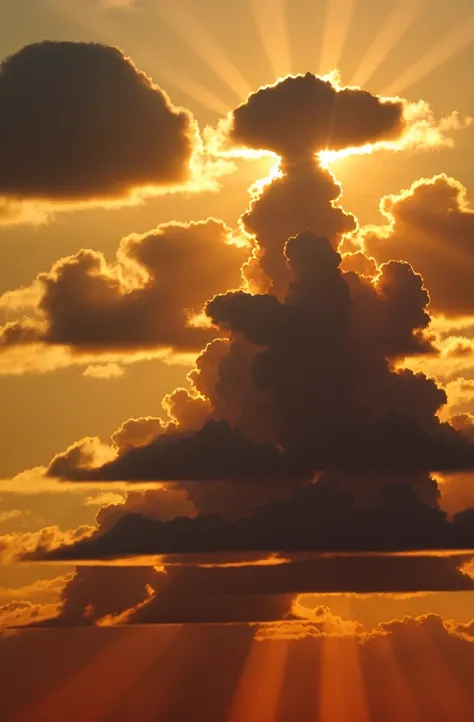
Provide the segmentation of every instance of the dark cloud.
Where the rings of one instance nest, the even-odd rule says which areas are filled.
[[[474,297],[472,280],[474,213],[466,200],[466,190],[461,183],[443,174],[429,179],[417,180],[408,190],[383,198],[379,205],[388,225],[379,228],[370,227],[361,231],[360,238],[364,248],[379,262],[397,259],[407,261],[421,274],[430,293],[432,309],[449,316],[473,315],[474,309]]]
[[[39,274],[35,283],[40,295],[36,311],[41,313],[41,321],[23,320],[6,324],[0,332],[0,342],[5,347],[23,343],[39,343],[70,346],[73,350],[99,352],[114,349],[137,350],[149,347],[162,347],[182,350],[199,349],[213,336],[211,330],[190,325],[190,315],[199,313],[207,300],[215,294],[242,285],[240,266],[250,253],[248,247],[235,245],[231,230],[221,221],[209,219],[202,222],[186,224],[176,223],[164,224],[144,235],[133,235],[123,240],[118,248],[116,264],[108,264],[102,253],[84,249],[74,256],[57,261],[50,272]]]
[[[307,232],[289,240],[284,250],[293,279],[283,303],[275,295],[231,292],[216,297],[205,306],[211,321],[231,340],[212,343],[201,356],[191,379],[197,392],[210,400],[210,420],[197,432],[166,433],[96,469],[64,467],[64,455],[59,455],[52,463],[48,473],[72,479],[189,481],[196,480],[310,478],[314,470],[331,469],[395,472],[468,469],[474,462],[474,448],[466,436],[438,419],[437,412],[446,401],[446,395],[431,379],[405,369],[395,370],[391,360],[414,353],[433,352],[429,338],[423,333],[430,320],[426,310],[429,298],[420,278],[407,263],[386,263],[373,284],[353,273],[343,274],[339,267],[341,258],[326,239]],[[192,398],[185,394],[187,405],[194,409]]]
[[[294,467],[279,449],[268,444],[256,444],[247,438],[237,430],[231,429],[226,422],[208,421],[204,427],[195,433],[175,433],[158,437],[148,445],[132,449],[110,462],[94,470],[75,466],[70,456],[58,455],[51,463],[47,474],[77,480],[146,480],[155,481],[220,480],[244,478],[264,479],[285,478],[296,472]]]
[[[297,489],[291,500],[276,500],[256,510],[251,517],[230,521],[219,515],[198,515],[195,519],[179,518],[166,522],[151,519],[141,514],[124,515],[107,533],[96,532],[89,537],[44,553],[40,550],[25,558],[70,559],[97,559],[149,554],[189,556],[222,552],[284,551],[342,552],[456,549],[474,549],[474,509],[468,509],[455,515],[452,521],[448,521],[445,513],[437,507],[424,504],[409,484],[400,483],[385,486],[381,492],[381,504],[365,508],[357,505],[352,494],[331,483],[318,483]]]
[[[322,167],[315,157],[294,163],[283,162],[281,166],[281,175],[275,179],[260,192],[255,191],[249,208],[241,218],[242,227],[256,238],[256,242],[253,256],[244,267],[244,272],[253,291],[262,292],[270,290],[282,299],[286,294],[290,277],[283,250],[288,238],[302,232],[309,230],[328,238],[333,246],[337,247],[343,234],[355,230],[357,223],[355,217],[341,208],[340,204],[341,188],[330,173]]]
[[[196,128],[190,112],[173,106],[165,93],[116,48],[97,44],[46,41],[25,47],[0,64],[0,103],[3,109],[0,120],[0,195],[15,198],[31,198],[66,201],[127,196],[133,188],[141,186],[169,186],[182,184],[190,178],[190,160],[196,145]]]
[[[289,237],[308,230],[327,237],[336,248],[342,235],[355,229],[357,224],[355,217],[342,209],[338,202],[341,195],[341,187],[316,158],[315,154],[324,149],[338,149],[400,137],[404,130],[403,103],[395,100],[386,101],[359,89],[339,88],[332,82],[308,73],[303,76],[290,76],[270,86],[265,86],[252,95],[231,114],[220,129],[227,143],[239,147],[271,151],[282,157],[280,175],[262,189],[255,187],[249,210],[241,218],[244,228],[256,238],[254,257],[244,270],[253,288],[263,291],[271,289],[282,298],[285,294],[289,279],[283,256],[283,247]]]
[[[252,95],[232,113],[228,136],[230,141],[236,145],[248,148],[270,150],[286,158],[301,157],[326,149],[336,150],[400,137],[405,128],[403,116],[403,102],[395,100],[385,100],[357,88],[338,88],[329,80],[325,80],[310,73],[297,76],[290,76],[270,86],[265,86]]]

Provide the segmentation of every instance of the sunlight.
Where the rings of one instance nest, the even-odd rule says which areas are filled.
[[[271,640],[259,641],[253,640],[246,663],[234,694],[227,722],[276,722],[278,714],[280,693],[282,689],[287,655],[290,643],[288,640],[275,642]]]
[[[400,40],[405,35],[427,4],[427,0],[399,0],[398,4],[388,16],[384,24],[368,49],[361,63],[355,72],[349,84],[363,86],[368,82]]]
[[[206,65],[229,89],[237,98],[241,102],[249,95],[252,90],[251,86],[223,51],[214,37],[191,12],[188,6],[184,4],[183,0],[174,0],[174,3],[155,4],[154,9],[173,30],[184,38],[190,47]]]
[[[32,719],[45,720],[65,720],[69,718],[71,708],[84,709],[84,718],[89,722],[100,722],[119,700],[127,695],[154,661],[169,648],[178,635],[180,627],[169,627],[160,629],[149,630],[125,629],[112,631],[104,637],[114,634],[119,637],[111,642],[108,638],[94,657],[87,659],[85,664],[76,669],[57,686],[29,707],[14,722],[27,722]],[[81,635],[89,633],[104,633],[93,628],[79,627],[77,631]],[[88,690],[87,699],[84,698],[84,690]]]
[[[357,0],[326,0],[326,17],[319,63],[319,74],[326,73],[339,66],[349,32]]]
[[[411,86],[423,79],[430,73],[434,71],[463,50],[474,41],[474,13],[472,13],[460,23],[444,38],[440,42],[386,88],[383,93],[385,95],[392,95],[401,93]]]
[[[229,112],[230,108],[222,99],[200,83],[192,79],[186,75],[170,67],[160,67],[160,75],[164,80],[183,92],[190,98],[196,101],[205,107],[221,115],[225,115]]]
[[[268,61],[274,75],[274,80],[286,76],[292,72],[292,62],[286,18],[286,0],[249,0],[250,5]]]
[[[370,722],[370,714],[368,706],[365,686],[359,656],[359,643],[356,636],[337,637],[333,636],[321,636],[321,670],[319,708],[321,722],[342,722],[348,720],[352,722]]]
[[[374,661],[383,681],[384,691],[384,699],[389,700],[389,705],[386,705],[389,716],[387,722],[422,722],[415,699],[393,648],[391,635],[387,634],[378,638],[371,651],[374,657]]]
[[[431,693],[427,688],[427,694],[433,694],[433,690],[437,690],[436,699],[436,706],[443,711],[443,719],[461,720],[465,718],[465,712],[472,704],[464,690],[462,685],[455,675],[448,660],[444,658],[436,638],[428,625],[419,625],[419,631],[418,648],[422,655],[424,671],[430,682]]]

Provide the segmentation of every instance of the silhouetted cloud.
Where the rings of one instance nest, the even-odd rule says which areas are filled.
[[[0,122],[0,196],[61,201],[100,199],[126,196],[135,188],[143,186],[176,186],[190,179],[190,161],[197,143],[197,129],[190,113],[172,105],[167,95],[116,48],[98,44],[44,41],[23,48],[3,61],[0,67],[0,100],[3,110]]]
[[[238,147],[268,150],[286,158],[299,158],[326,149],[336,150],[400,137],[405,128],[403,102],[396,99],[382,99],[358,88],[340,88],[330,81],[306,72],[306,75],[290,76],[272,85],[263,87],[253,94],[240,106],[232,112],[227,134],[230,141]]]
[[[209,219],[202,222],[186,224],[178,223],[164,224],[146,234],[129,236],[120,243],[115,263],[109,264],[102,253],[86,250],[56,262],[50,272],[39,274],[32,286],[31,303],[35,298],[34,315],[4,325],[0,333],[0,344],[5,348],[18,345],[41,343],[54,346],[66,346],[78,352],[105,352],[115,349],[134,351],[150,347],[159,347],[185,351],[201,348],[213,334],[211,330],[193,325],[192,314],[199,314],[208,298],[231,287],[238,288],[242,282],[240,268],[250,250],[241,242],[239,246],[230,229],[221,221]],[[17,296],[25,297],[25,289],[7,293],[3,304],[7,309],[18,302]]]
[[[381,200],[380,209],[386,220],[386,226],[361,228],[360,239],[364,248],[379,262],[385,262],[391,259],[399,259],[409,262],[422,276],[429,291],[432,310],[451,316],[473,315],[474,311],[474,298],[472,282],[472,263],[474,256],[472,240],[474,229],[474,211],[470,208],[466,195],[466,188],[458,181],[443,174],[429,179],[425,178],[416,181],[410,188],[397,195],[387,196]]]
[[[332,483],[318,483],[297,489],[291,500],[276,500],[256,510],[251,517],[230,521],[219,515],[198,515],[194,519],[181,517],[166,522],[152,519],[141,514],[130,514],[122,516],[113,527],[104,533],[99,529],[87,538],[43,552],[40,548],[24,558],[44,558],[52,560],[80,560],[147,555],[179,555],[192,558],[196,555],[255,551],[268,552],[284,550],[288,552],[342,552],[456,549],[474,549],[474,509],[467,509],[456,514],[450,523],[441,509],[423,504],[409,484],[400,483],[385,486],[381,492],[381,501],[378,505],[362,508],[356,504],[352,494]]]

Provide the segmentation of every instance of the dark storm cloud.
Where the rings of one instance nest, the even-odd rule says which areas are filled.
[[[181,517],[167,522],[153,520],[140,514],[122,516],[113,528],[102,534],[100,529],[90,537],[45,553],[40,551],[26,557],[56,560],[75,559],[85,560],[149,554],[190,556],[203,554],[258,551],[315,552],[405,551],[443,549],[474,549],[474,509],[469,509],[455,515],[452,522],[448,521],[445,513],[438,508],[425,505],[408,484],[399,483],[384,487],[381,493],[381,503],[375,507],[363,508],[356,505],[353,495],[331,483],[318,483],[298,489],[291,500],[277,500],[257,509],[251,517],[229,521],[218,515],[199,515],[193,519]]]
[[[152,346],[184,350],[199,349],[213,334],[209,329],[193,327],[189,322],[191,313],[199,313],[208,298],[231,287],[238,288],[242,282],[240,268],[249,253],[248,247],[236,245],[230,229],[222,221],[209,220],[190,224],[174,223],[164,224],[147,234],[130,236],[120,243],[115,264],[108,264],[103,254],[90,250],[82,250],[74,256],[57,261],[49,273],[40,273],[34,284],[40,294],[37,308],[42,320],[29,319],[8,323],[0,330],[0,346],[34,343],[68,346],[75,350],[100,352],[112,349],[136,350]]]
[[[405,128],[403,116],[403,102],[395,100],[385,100],[356,88],[337,88],[331,81],[320,78],[310,73],[297,76],[290,76],[270,86],[266,86],[254,93],[231,114],[231,123],[228,132],[229,140],[236,145],[248,148],[270,150],[286,158],[306,156],[324,149],[336,150],[399,137]]]
[[[15,198],[32,198],[64,201],[126,196],[132,188],[140,186],[170,186],[184,183],[190,176],[189,162],[196,144],[196,129],[191,114],[172,105],[168,97],[117,48],[96,44],[46,41],[25,47],[0,64],[0,103],[2,110],[0,121],[0,195]]]
[[[449,316],[473,315],[474,311],[474,287],[472,281],[472,267],[474,256],[474,213],[467,202],[466,190],[461,183],[443,174],[429,179],[422,179],[414,183],[409,190],[382,199],[380,206],[388,225],[384,227],[371,227],[361,230],[360,238],[364,248],[379,262],[397,259],[408,261],[421,274],[430,293],[432,309]]]

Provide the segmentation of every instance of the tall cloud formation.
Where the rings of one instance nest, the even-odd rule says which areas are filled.
[[[197,143],[197,129],[190,113],[172,105],[167,95],[116,48],[97,44],[46,41],[25,47],[0,64],[0,104],[3,109],[0,120],[0,195],[14,199],[39,199],[51,201],[70,201],[126,197],[134,188],[146,186],[174,186],[185,183],[190,177],[190,162]]]
[[[338,185],[314,155],[320,150],[399,139],[405,127],[403,102],[384,100],[358,90],[337,88],[331,83],[310,75],[288,79],[257,92],[226,121],[222,130],[233,146],[270,150],[283,156],[280,176],[254,192],[249,212],[241,218],[245,230],[255,234],[253,258],[242,266],[251,290],[217,291],[204,310],[219,336],[205,347],[189,377],[190,389],[177,391],[165,400],[172,422],[150,438],[151,420],[126,448],[113,443],[107,463],[95,463],[76,446],[52,460],[48,475],[75,481],[175,481],[187,494],[198,514],[166,521],[142,512],[123,514],[112,527],[101,528],[84,541],[52,551],[51,559],[138,554],[179,554],[262,551],[283,549],[323,551],[470,548],[474,543],[473,511],[468,509],[449,522],[439,507],[439,492],[428,472],[471,469],[474,464],[474,445],[466,433],[440,421],[438,413],[447,402],[446,392],[425,375],[402,367],[404,357],[436,354],[429,331],[429,294],[422,277],[406,260],[389,260],[378,268],[359,251],[351,270],[344,270],[341,243],[344,234],[356,228],[356,220],[337,205]],[[230,497],[261,484],[264,491],[234,515],[227,513]],[[299,183],[311,189],[306,207],[317,209],[308,215],[294,197]],[[211,516],[208,499],[218,489],[218,497]],[[318,472],[324,472],[316,484],[311,484]]]
[[[178,223],[163,224],[147,234],[130,236],[120,243],[115,263],[109,264],[101,253],[87,249],[56,262],[50,272],[40,274],[32,286],[31,298],[35,300],[35,315],[8,323],[0,329],[0,345],[5,350],[13,345],[39,343],[56,346],[63,345],[77,351],[107,352],[113,349],[136,350],[153,347],[198,351],[213,335],[210,330],[192,324],[192,315],[199,314],[208,298],[231,287],[238,288],[242,282],[240,268],[250,251],[221,221],[209,219],[202,222],[186,224]],[[4,307],[17,303],[16,297],[26,292],[22,290],[5,294]]]
[[[291,76],[271,86],[265,86],[253,94],[222,123],[219,130],[225,144],[239,148],[270,151],[281,157],[280,176],[260,193],[256,189],[250,208],[242,217],[242,224],[248,232],[255,235],[257,242],[253,261],[247,266],[247,276],[260,291],[271,287],[279,296],[284,295],[288,276],[281,252],[288,238],[300,231],[311,230],[330,239],[335,248],[343,235],[356,227],[356,219],[337,204],[342,190],[331,174],[321,164],[315,155],[324,150],[335,150],[399,138],[405,129],[403,101],[381,99],[360,89],[339,87],[333,82],[308,73],[303,76]]]

